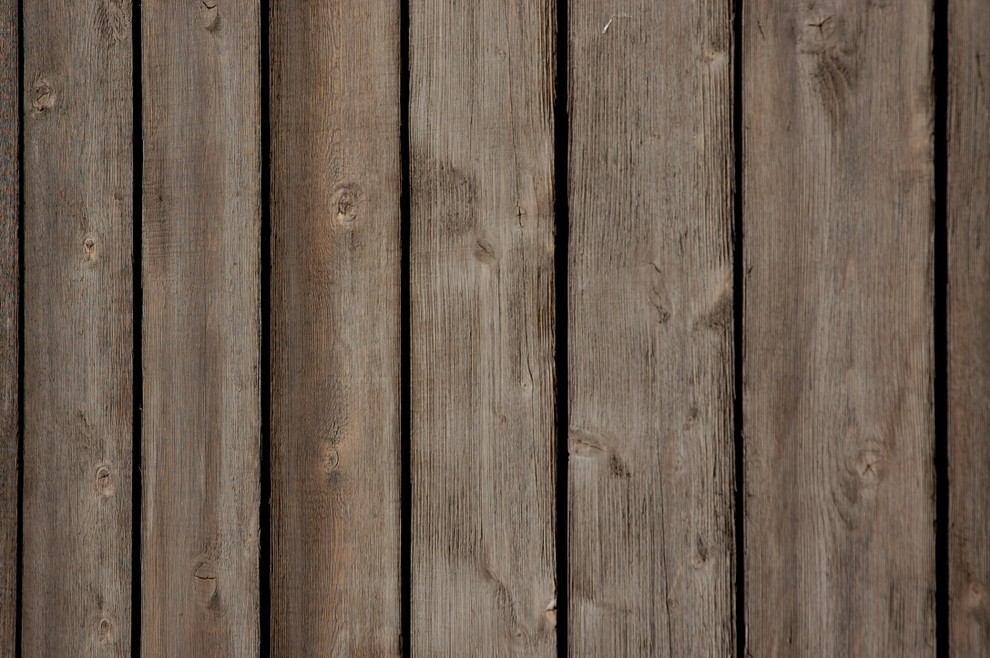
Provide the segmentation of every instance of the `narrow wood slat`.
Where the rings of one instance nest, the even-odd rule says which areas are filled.
[[[555,517],[553,195],[552,167],[554,2],[451,2],[447,0],[413,0],[410,9],[411,353],[412,550],[411,636],[412,655],[552,656],[555,651]]]
[[[132,137],[133,128],[131,3],[112,0],[97,2],[41,0],[23,3],[24,93],[24,424],[22,650],[24,656],[129,656],[131,651],[132,327],[133,188]]]
[[[142,0],[144,158],[143,237],[143,378],[142,643],[142,656],[255,656],[260,653],[259,610],[260,272],[260,12],[258,0],[215,0],[209,3]]]
[[[14,656],[15,652],[17,617],[18,485],[18,439],[19,261],[18,228],[19,224],[20,174],[18,163],[18,138],[21,121],[18,112],[18,59],[19,55],[18,6],[16,0],[3,0],[0,4],[0,264],[0,383],[0,656]]]
[[[733,482],[732,23],[729,3],[714,0],[661,2],[631,0],[608,6],[589,0],[571,0],[569,12],[570,223],[569,270],[569,459],[570,649],[576,656],[729,656],[734,651],[733,596]]]
[[[743,47],[745,299],[744,334],[746,613],[748,652],[755,656],[931,656],[934,652],[934,531],[932,297],[933,102],[931,73],[932,7],[928,0],[811,3],[755,0],[744,3]]]
[[[391,0],[346,0],[330,3],[274,2],[271,21],[273,220],[273,400],[272,455],[273,530],[272,619],[274,655],[397,655],[401,648],[399,371],[400,367],[400,205],[401,175],[399,124],[400,27],[398,2]]]
[[[949,527],[950,595],[950,645],[952,657],[987,656],[990,649],[990,328],[990,181],[990,4],[980,0],[954,0],[948,3],[948,179],[947,202],[948,240],[948,392],[950,513]]]

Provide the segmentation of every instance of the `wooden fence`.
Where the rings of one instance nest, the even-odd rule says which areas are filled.
[[[256,0],[0,0],[0,656],[739,656],[987,656],[990,646],[990,7],[986,0]]]

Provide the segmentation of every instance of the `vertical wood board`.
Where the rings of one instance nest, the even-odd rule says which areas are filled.
[[[24,94],[24,440],[21,652],[25,656],[129,656],[131,652],[132,451],[133,275],[133,172],[131,142],[133,130],[131,3],[108,0],[97,2],[23,2]]]
[[[732,20],[729,2],[658,2],[631,0],[608,6],[589,0],[572,0],[569,10],[570,227],[569,264],[569,458],[570,650],[574,656],[727,656],[734,652],[733,577],[733,461]]]
[[[391,0],[347,0],[334,3],[274,2],[271,9],[273,278],[272,287],[273,407],[272,440],[273,541],[272,618],[274,655],[397,655],[401,649],[400,534],[400,242],[400,4]]]
[[[747,649],[753,656],[792,655],[932,656],[935,640],[932,299],[933,164],[932,7],[928,1],[810,3],[754,0],[743,5],[744,338],[745,536]]]
[[[518,3],[413,0],[410,10],[411,343],[411,443],[412,501],[411,646],[413,655],[552,656],[556,646],[554,360],[553,133],[554,3],[545,1]]]
[[[990,6],[978,0],[954,0],[948,4],[948,188],[947,192],[948,250],[948,405],[950,510],[949,529],[949,633],[951,655],[958,658],[990,655],[990,454],[990,262],[990,91]]]
[[[220,0],[212,3],[142,0],[144,177],[143,218],[143,507],[142,511],[141,638],[143,656],[257,656],[260,652],[259,622],[260,396],[260,17],[258,0]]]

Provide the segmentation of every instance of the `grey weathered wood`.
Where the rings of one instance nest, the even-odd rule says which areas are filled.
[[[274,656],[396,656],[401,647],[399,370],[400,366],[400,206],[401,172],[399,131],[400,5],[393,0],[345,0],[329,3],[275,2],[272,6],[271,35],[272,94],[273,348],[272,494],[273,514],[272,624]]]
[[[142,0],[144,157],[143,238],[143,378],[142,656],[254,656],[260,654],[259,611],[260,271],[260,13],[258,0],[223,0],[187,2]]]
[[[4,0],[0,5],[0,256],[0,389],[0,655],[11,656],[15,654],[17,582],[18,518],[18,373],[19,257],[18,238],[20,186],[17,149],[20,121],[18,114],[18,52],[19,44],[17,3],[13,0]]]
[[[948,336],[950,532],[950,646],[953,657],[990,656],[990,220],[990,40],[990,4],[982,0],[954,0],[948,4],[948,71],[949,77],[947,218],[948,222]]]
[[[131,3],[112,0],[98,2],[41,0],[23,3],[24,93],[24,416],[22,648],[23,656],[129,656],[131,651],[132,326],[133,174],[131,142],[133,129]]]
[[[570,222],[569,269],[569,481],[570,647],[574,656],[727,656],[733,653],[733,473],[732,38],[730,4],[721,1],[629,2],[610,7],[591,0],[571,0],[569,11]]]
[[[554,2],[503,3],[414,0],[410,8],[411,288],[412,504],[411,643],[413,655],[552,656],[555,650],[555,501],[552,114]]]
[[[931,71],[932,7],[928,0],[814,3],[753,0],[744,4],[743,30],[744,190],[744,372],[746,625],[748,652],[754,656],[934,656],[934,531],[932,299],[933,108]]]

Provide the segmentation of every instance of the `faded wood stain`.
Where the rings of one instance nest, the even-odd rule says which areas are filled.
[[[142,0],[144,181],[143,218],[143,358],[142,471],[144,484],[141,537],[142,656],[256,656],[260,654],[259,532],[261,411],[260,406],[260,77],[259,73],[260,11],[258,0],[224,0],[185,2]]]
[[[127,656],[131,655],[132,447],[133,280],[132,45],[130,39],[130,3],[34,1],[23,5],[24,81],[24,332],[23,548],[21,653],[25,656]],[[109,29],[111,15],[121,28]]]
[[[466,650],[497,656],[555,656],[555,617],[547,612],[556,598],[555,565],[554,309],[552,111],[553,3],[453,3],[443,0],[414,0],[410,7],[410,107],[411,257],[412,537],[412,655],[456,655]]]
[[[397,655],[401,645],[400,538],[399,329],[400,257],[399,4],[390,0],[349,0],[331,3],[272,3],[272,200],[273,246],[272,320],[273,418],[272,431],[273,499],[272,648],[277,656],[341,655],[374,656]]]
[[[747,649],[755,656],[932,656],[935,637],[932,298],[932,153],[931,4],[923,0],[895,3],[754,1],[743,5],[743,222],[745,265],[744,349],[745,535]]]

